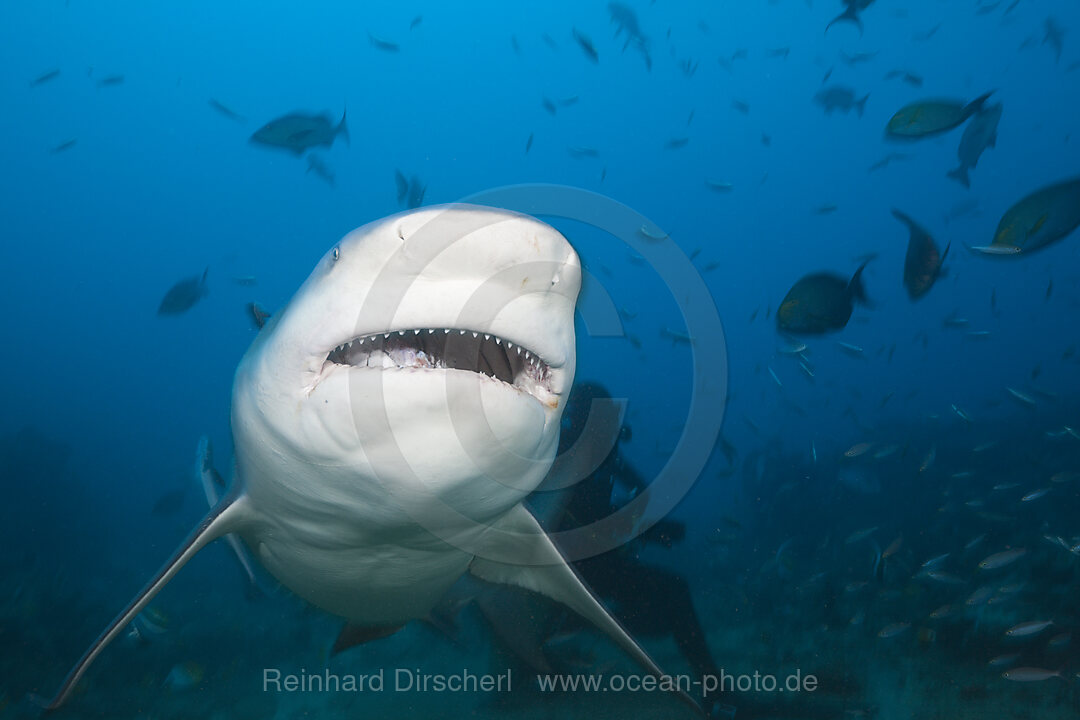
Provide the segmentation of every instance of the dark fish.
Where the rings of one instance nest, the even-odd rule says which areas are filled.
[[[241,123],[246,122],[246,118],[243,116],[237,113],[214,98],[208,99],[208,104],[215,110],[224,116],[230,119]]]
[[[310,153],[307,158],[308,164],[307,173],[313,172],[319,177],[328,183],[331,187],[335,187],[335,177],[333,172],[323,160],[323,159],[314,153]]]
[[[158,309],[158,315],[170,315],[181,314],[189,310],[203,297],[207,294],[207,282],[208,266],[201,276],[194,276],[181,280],[168,290],[161,302]]]
[[[186,487],[183,486],[176,489],[165,492],[157,499],[151,509],[152,515],[168,517],[176,514],[183,506],[186,494]]]
[[[763,146],[767,147],[771,147],[771,136],[763,132],[760,139]]]
[[[867,94],[860,99],[856,100],[856,94],[854,90],[848,87],[834,85],[819,91],[814,97],[814,102],[823,107],[826,115],[830,115],[835,109],[848,114],[853,109],[857,111],[858,116],[862,117],[869,94]]]
[[[520,56],[521,52],[521,48],[519,43],[515,35],[511,35],[511,45],[513,50],[515,54]]]
[[[598,53],[590,38],[573,27],[572,34],[574,39],[581,48],[588,59],[596,65],[599,61]]]
[[[738,100],[733,100],[731,104],[732,108],[744,114],[749,114],[750,110],[750,106],[746,102]]]
[[[42,85],[55,79],[59,76],[61,71],[58,69],[53,69],[43,73],[30,82],[31,87],[36,87]]]
[[[838,206],[834,204],[824,204],[815,208],[815,213],[819,215],[826,215],[834,213],[838,210]]]
[[[942,274],[942,267],[949,250],[948,245],[943,253],[939,251],[937,245],[929,234],[911,218],[899,210],[893,209],[891,214],[907,226],[910,234],[903,275],[903,283],[911,299],[916,301],[928,292],[934,283]]]
[[[314,147],[320,146],[331,147],[339,133],[348,145],[350,139],[344,111],[338,125],[334,126],[328,114],[315,115],[298,112],[294,112],[271,121],[258,130],[251,136],[250,141],[257,144],[286,149],[299,155]]]
[[[766,56],[770,58],[782,58],[786,60],[788,58],[790,51],[790,47],[780,47],[782,48],[771,49],[766,51]]]
[[[895,113],[887,124],[886,135],[897,138],[921,138],[937,135],[953,129],[981,110],[993,90],[966,104],[961,101],[949,100],[934,100],[922,101],[905,106]]]
[[[369,41],[372,46],[379,50],[390,53],[399,53],[400,47],[398,43],[368,33]]]
[[[543,42],[547,45],[553,50],[557,49],[557,44],[553,38],[549,34],[545,33],[542,36]]]
[[[1010,208],[1003,216],[997,227],[992,245],[980,251],[992,254],[1023,254],[1042,248],[1066,237],[1080,225],[1080,177],[1043,188],[1024,198]],[[1004,252],[1016,248],[1014,253]]]
[[[555,116],[557,112],[556,104],[546,97],[542,97],[542,105],[547,112],[553,116]]]
[[[664,148],[665,150],[679,149],[684,147],[688,144],[689,138],[687,137],[678,137],[671,139],[665,143]]]
[[[619,2],[612,2],[607,5],[612,23],[616,26],[615,38],[624,35],[626,39],[623,48],[623,52],[632,44],[642,56],[647,69],[651,71],[652,64],[649,47],[649,39],[642,33],[635,11],[626,4]]]
[[[256,329],[262,329],[265,325],[271,314],[268,312],[255,302],[250,302],[247,306],[248,313]]]
[[[560,99],[558,104],[563,107],[569,107],[575,105],[580,99],[578,95],[573,95]]]
[[[56,154],[67,151],[77,144],[77,139],[70,139],[55,146],[51,149],[51,154]]]
[[[419,26],[423,21],[422,15],[416,15],[410,23],[409,29],[412,30]]]
[[[1045,33],[1042,44],[1046,45],[1050,45],[1055,52],[1055,63],[1060,62],[1061,57],[1063,50],[1064,29],[1056,23],[1053,17],[1047,17],[1044,23]]]
[[[533,144],[534,138],[534,133],[530,133],[528,137],[527,141],[525,145],[525,154],[528,154]]]
[[[777,311],[777,326],[780,331],[797,334],[822,334],[844,328],[849,320],[856,302],[869,304],[860,278],[867,263],[863,263],[849,280],[832,273],[822,272],[808,275],[799,280],[788,292]]]
[[[875,0],[841,0],[845,10],[827,24],[825,33],[835,24],[841,22],[851,22],[857,27],[861,36],[863,32],[863,26],[859,13],[869,7]]]
[[[976,167],[981,155],[987,148],[996,147],[997,131],[1003,108],[1002,103],[998,103],[979,111],[966,127],[959,144],[957,153],[960,165],[955,169],[947,172],[947,176],[961,183],[966,187],[970,187],[969,171]]]
[[[125,75],[110,75],[98,81],[97,86],[99,88],[122,85],[125,81]]]

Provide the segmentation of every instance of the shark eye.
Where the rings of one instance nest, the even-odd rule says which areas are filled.
[[[335,247],[332,251],[332,260],[336,262],[339,258],[340,256],[340,252],[339,248]]]

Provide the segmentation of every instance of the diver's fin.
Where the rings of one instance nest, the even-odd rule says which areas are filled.
[[[59,708],[69,697],[75,686],[94,660],[109,643],[117,637],[191,558],[209,543],[225,534],[237,530],[248,511],[248,505],[243,496],[230,495],[211,510],[169,560],[134,598],[124,610],[120,612],[91,645],[69,673],[56,695],[44,708],[50,711]]]
[[[391,636],[402,629],[403,625],[383,626],[364,626],[346,623],[340,632],[331,650],[331,657],[348,649],[372,641]]]
[[[611,616],[574,572],[536,520],[523,505],[518,504],[492,526],[493,532],[489,534],[492,545],[491,555],[500,559],[491,559],[478,555],[472,560],[469,570],[475,576],[486,581],[516,586],[542,594],[564,604],[600,629],[654,677],[663,677],[663,672],[645,651],[628,635],[615,618]],[[679,698],[701,714],[701,707],[685,692],[677,691]],[[513,558],[513,564],[504,563],[500,558]]]

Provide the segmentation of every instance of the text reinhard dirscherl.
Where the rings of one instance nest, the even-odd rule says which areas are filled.
[[[390,676],[383,668],[369,674],[334,674],[328,668],[319,673],[312,673],[302,669],[295,673],[285,673],[275,668],[264,668],[262,687],[264,692],[310,693],[331,692],[453,692],[510,692],[512,679],[510,668],[499,674],[476,674],[466,669],[455,673],[424,673],[418,669],[396,668]]]
[[[325,668],[320,672],[310,672],[302,668],[297,672],[285,673],[276,668],[264,668],[262,686],[263,692],[312,693],[365,692],[369,693],[398,692],[474,693],[508,692],[512,691],[512,674],[509,668],[503,673],[478,674],[466,669],[451,673],[426,673],[412,668],[380,669],[368,674],[336,674]],[[662,692],[681,691],[706,697],[716,692],[814,692],[817,688],[817,676],[796,671],[783,677],[758,672],[736,675],[721,670],[719,674],[695,678],[685,675],[536,675],[536,682],[540,692]]]

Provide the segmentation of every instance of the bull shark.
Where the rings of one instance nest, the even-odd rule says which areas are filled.
[[[575,374],[574,314],[582,270],[577,254],[559,231],[531,217],[489,207],[453,205],[412,210],[356,229],[331,248],[285,308],[270,318],[238,365],[232,392],[231,423],[235,452],[230,488],[152,579],[89,647],[46,708],[60,708],[90,665],[189,560],[213,540],[236,533],[270,574],[304,600],[347,621],[348,645],[390,635],[411,620],[424,618],[454,583],[465,574],[543,594],[571,608],[600,629],[650,674],[659,677],[662,671],[581,582],[521,501],[542,481],[556,456],[562,411]],[[679,691],[679,697],[700,713],[695,701]]]

